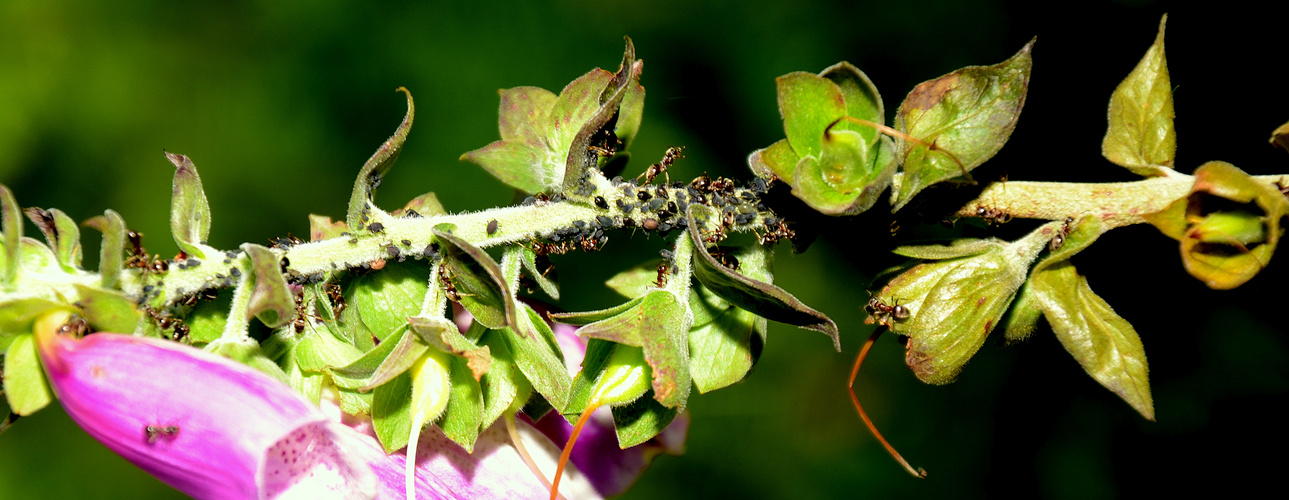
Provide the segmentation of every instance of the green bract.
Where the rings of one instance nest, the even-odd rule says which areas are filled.
[[[628,147],[639,127],[643,111],[644,89],[638,82],[643,63],[635,60],[633,45],[628,38],[622,66],[616,74],[600,69],[593,70],[567,85],[558,96],[537,87],[523,87],[501,90],[500,125],[501,140],[462,155],[460,159],[476,163],[503,182],[526,193],[565,190],[581,176],[586,167],[596,165],[597,153],[589,148],[596,147],[614,151]]]
[[[1164,175],[1163,169],[1172,169],[1176,147],[1172,90],[1164,54],[1164,33],[1167,15],[1161,19],[1156,39],[1146,54],[1126,79],[1115,89],[1110,102],[1108,114],[1109,126],[1102,144],[1102,152],[1106,158],[1141,175],[1149,176]]]

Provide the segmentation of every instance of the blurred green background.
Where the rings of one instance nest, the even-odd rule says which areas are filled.
[[[1204,161],[1223,158],[1252,173],[1289,172],[1289,156],[1268,146],[1265,138],[1289,116],[1283,92],[1282,16],[1229,1],[1190,8],[1143,0],[1039,5],[1022,1],[818,2],[571,1],[497,6],[395,2],[83,2],[0,0],[0,178],[24,206],[59,207],[79,221],[113,208],[163,256],[177,251],[166,235],[171,173],[162,149],[189,155],[199,167],[215,218],[210,243],[224,248],[308,230],[306,213],[342,216],[357,168],[395,128],[405,109],[397,86],[409,87],[417,101],[417,121],[397,166],[377,197],[387,209],[432,189],[450,210],[477,210],[512,202],[510,190],[458,156],[497,139],[497,89],[529,84],[555,90],[595,66],[616,69],[627,34],[645,62],[646,110],[632,174],[675,144],[689,147],[671,178],[707,173],[746,179],[745,155],[782,137],[772,78],[848,60],[866,72],[884,94],[889,116],[912,85],[966,65],[999,63],[1038,35],[1030,97],[1012,141],[976,177],[1092,181],[1132,180],[1131,174],[1099,157],[1109,94],[1152,43],[1160,14],[1170,13],[1167,49],[1176,94],[1179,169],[1186,173]],[[888,218],[877,214],[839,222],[803,256],[779,248],[779,284],[835,319],[844,332],[841,355],[819,334],[774,324],[761,362],[746,382],[690,400],[692,421],[686,456],[660,458],[627,498],[1043,497],[1108,498],[1191,491],[1200,482],[1232,490],[1273,486],[1287,443],[1274,404],[1289,395],[1285,317],[1287,262],[1273,263],[1264,274],[1237,291],[1213,292],[1183,273],[1175,244],[1147,226],[1113,231],[1075,261],[1097,291],[1139,330],[1149,356],[1158,423],[1147,422],[1083,373],[1044,327],[1026,344],[1008,348],[987,344],[954,385],[922,386],[902,364],[902,348],[889,336],[878,343],[856,385],[872,417],[907,459],[931,472],[927,480],[910,479],[887,455],[858,420],[843,387],[853,356],[869,333],[861,308],[872,273],[889,263]],[[54,407],[0,434],[0,498],[170,498],[178,495],[93,442]],[[599,284],[616,271],[649,258],[664,242],[622,236],[605,252],[561,259],[567,309],[599,308],[614,300]],[[1016,220],[1002,231],[1011,236],[1033,225]]]

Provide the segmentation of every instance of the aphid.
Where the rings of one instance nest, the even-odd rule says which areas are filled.
[[[647,231],[651,231],[657,229],[659,225],[658,219],[648,218],[641,221],[641,227]]]
[[[636,194],[637,199],[641,201],[649,201],[652,197],[648,191],[644,190],[639,190]]]
[[[496,233],[498,229],[498,222],[496,219],[492,219],[487,223],[486,230],[487,234],[490,236]]]
[[[594,202],[597,207],[601,209],[607,209],[609,208],[608,204],[605,199],[601,196],[597,196],[594,198]]]
[[[659,199],[665,200],[669,199],[668,193],[665,187],[661,186],[655,189],[655,194]]]
[[[373,233],[379,234],[384,232],[384,227],[382,223],[378,222],[375,222],[369,225],[368,224],[368,229]]]
[[[178,435],[180,431],[180,427],[176,425],[155,425],[151,424],[145,426],[144,430],[149,444],[153,444],[160,438],[164,437],[170,439]]]

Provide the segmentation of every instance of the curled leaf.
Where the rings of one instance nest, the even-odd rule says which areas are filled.
[[[1026,97],[1032,61],[1031,52],[1035,41],[1031,40],[1016,54],[1004,62],[991,66],[967,67],[918,85],[908,94],[896,114],[895,128],[907,135],[898,141],[897,149],[902,159],[904,176],[892,201],[894,210],[900,209],[925,187],[954,177],[963,176],[993,156],[1005,144],[1016,125]]]
[[[602,146],[603,142],[617,143],[617,138],[607,139],[608,127],[615,127],[620,108],[631,87],[638,86],[637,82],[643,67],[641,61],[636,61],[634,45],[628,36],[621,66],[600,93],[595,101],[595,111],[579,128],[569,144],[563,178],[562,187],[565,191],[572,191],[583,178],[587,168],[596,165],[598,154],[592,150],[592,146]],[[559,107],[558,102],[555,109],[555,117],[559,118]],[[572,130],[570,126],[563,131]]]
[[[1164,175],[1161,169],[1173,167],[1176,145],[1172,89],[1164,53],[1164,34],[1167,16],[1161,19],[1156,40],[1128,77],[1120,83],[1112,95],[1108,112],[1109,126],[1102,145],[1102,153],[1109,160],[1141,175],[1150,176]]]
[[[124,246],[126,242],[126,225],[120,215],[109,209],[101,216],[97,216],[83,222],[84,226],[93,228],[103,233],[103,239],[100,249],[100,258],[99,267],[101,287],[107,289],[116,288],[119,280],[119,274],[123,268],[124,262]]]
[[[408,109],[403,120],[392,136],[386,140],[378,150],[365,163],[356,179],[349,203],[346,222],[350,230],[358,230],[365,226],[365,216],[374,206],[372,201],[375,190],[381,183],[400,153],[414,119],[414,104],[410,91],[400,86],[397,90],[406,94]]]
[[[664,290],[654,290],[643,297],[628,303],[634,305],[608,318],[586,325],[579,330],[579,335],[642,348],[646,360],[652,370],[654,396],[661,404],[670,408],[683,407],[688,398],[691,379],[689,373],[688,325],[685,325],[685,305],[677,300],[674,293]]]
[[[23,232],[21,216],[21,210],[12,193],[6,186],[0,184],[0,228],[3,232],[4,253],[5,251],[3,273],[0,277],[4,288],[9,289],[13,287],[19,270],[20,249]]]
[[[79,269],[82,259],[82,250],[79,229],[73,220],[63,212],[57,209],[44,210],[36,207],[31,207],[23,211],[44,235],[50,247],[55,250],[59,262],[64,270],[70,273]]]
[[[701,229],[714,220],[715,212],[706,206],[690,205],[688,216],[692,243],[698,250],[694,255],[694,274],[705,287],[732,304],[767,319],[821,332],[832,339],[836,348],[840,351],[839,332],[835,323],[827,316],[803,303],[781,288],[749,277],[729,269],[715,260],[707,250],[700,234]]]
[[[211,212],[200,178],[192,162],[187,156],[165,152],[166,156],[176,169],[173,181],[170,220],[172,234],[179,248],[186,253],[201,259],[206,259],[203,248],[209,234],[211,223]]]
[[[285,325],[292,320],[295,312],[295,302],[292,293],[288,287],[280,270],[280,260],[273,251],[263,246],[245,242],[241,247],[251,259],[254,278],[254,287],[250,297],[247,315],[256,317],[268,327],[275,328]]]
[[[460,293],[461,303],[479,321],[490,328],[497,329],[516,324],[515,299],[499,264],[482,249],[463,239],[453,235],[443,227],[437,227],[431,231],[435,238],[450,245],[455,251],[453,255],[464,254],[468,259],[462,259],[449,257],[445,263],[459,283],[455,285]]]

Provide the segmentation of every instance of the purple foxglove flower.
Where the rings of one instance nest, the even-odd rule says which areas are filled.
[[[80,340],[47,332],[38,333],[42,360],[52,386],[69,416],[105,446],[179,491],[197,498],[373,498],[377,480],[370,466],[347,451],[360,445],[357,433],[329,419],[321,410],[280,382],[250,368],[194,348],[160,340],[106,333],[89,335]]]

